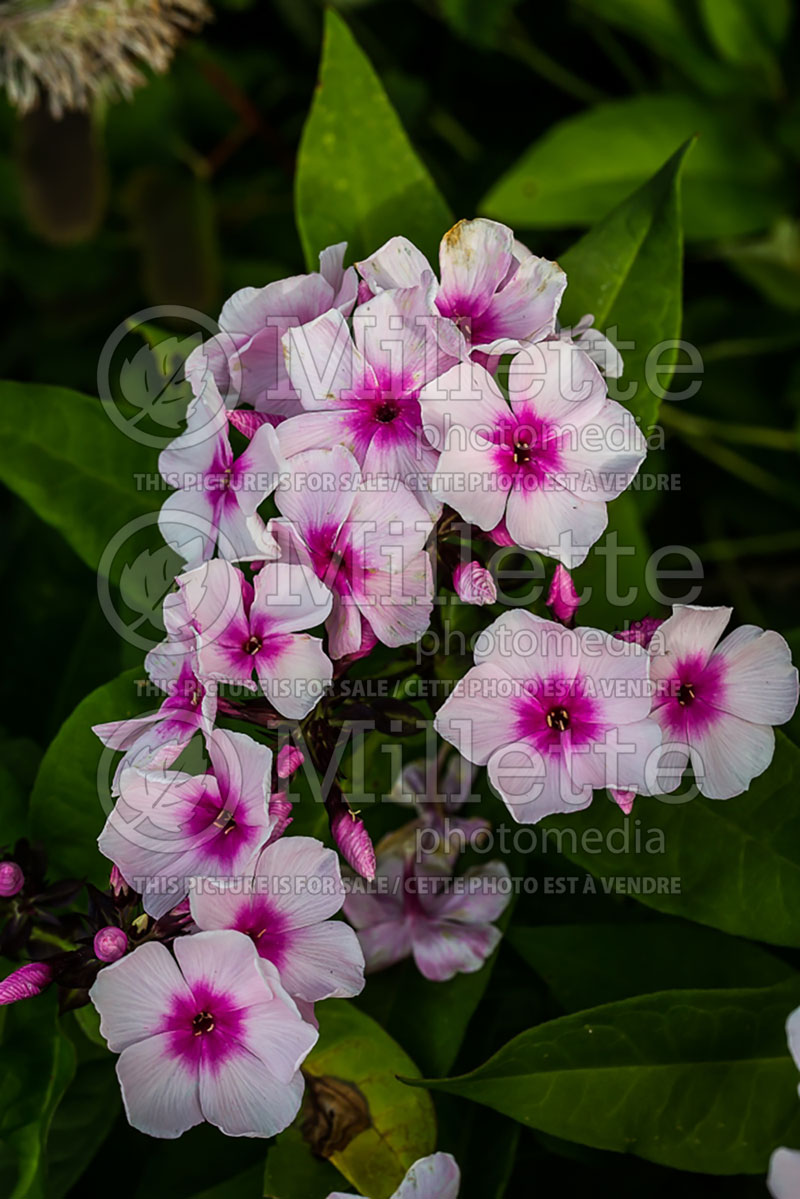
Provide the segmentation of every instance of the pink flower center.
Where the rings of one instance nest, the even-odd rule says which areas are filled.
[[[164,1020],[163,1031],[170,1033],[169,1046],[170,1056],[186,1065],[197,1068],[202,1061],[214,1070],[232,1056],[244,1052],[240,1038],[244,1018],[242,1009],[229,995],[207,984],[194,985],[192,997],[176,996]]]
[[[214,1031],[215,1026],[215,1022],[213,1014],[207,1011],[203,1011],[196,1014],[192,1020],[192,1028],[194,1037],[206,1035]]]
[[[566,732],[570,726],[570,716],[568,711],[564,706],[560,706],[551,709],[546,716],[546,723],[549,728],[559,733]]]
[[[399,414],[399,407],[393,399],[389,398],[380,401],[375,410],[375,419],[380,423],[388,424],[395,420]]]
[[[256,635],[251,635],[243,644],[242,648],[245,654],[254,656],[262,649],[263,643],[262,639]]]
[[[659,681],[655,704],[665,720],[668,731],[683,739],[691,733],[700,734],[716,722],[725,696],[726,687],[724,659],[714,655],[704,661],[702,654],[693,654],[677,662],[672,676]]]
[[[527,741],[540,753],[547,755],[559,755],[568,744],[574,746],[593,742],[603,733],[605,726],[600,718],[596,701],[592,696],[586,693],[587,689],[580,676],[573,680],[554,675],[532,681],[526,685],[526,693],[513,701],[517,714],[515,733],[519,739]]]
[[[561,467],[559,432],[556,426],[538,416],[532,408],[527,407],[519,412],[509,412],[508,417],[501,420],[494,431],[493,438],[496,448],[493,452],[494,463],[500,471],[513,476],[531,476],[538,480],[556,473]]]

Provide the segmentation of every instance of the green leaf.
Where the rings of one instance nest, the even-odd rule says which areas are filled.
[[[800,980],[791,984],[769,989],[726,991],[675,991],[630,999],[545,1023],[514,1038],[482,1066],[462,1077],[418,1083],[481,1103],[540,1131],[596,1148],[629,1153],[675,1168],[717,1174],[762,1173],[775,1146],[800,1139],[800,1109],[797,1102],[797,1071],[786,1046],[785,1019],[800,998]]]
[[[46,1153],[47,1165],[45,1199],[63,1199],[81,1176],[109,1134],[121,1108],[121,1096],[115,1069],[115,1060],[104,1047],[101,1055],[90,1050],[89,1055],[83,1054],[73,1078],[56,1110],[49,1130]]]
[[[730,266],[761,292],[772,303],[791,312],[800,311],[800,223],[786,216],[778,221],[767,237],[743,243],[732,243],[723,247],[722,251]]]
[[[762,231],[784,208],[780,161],[743,115],[686,95],[645,95],[603,104],[557,124],[529,148],[490,191],[479,206],[482,213],[521,229],[562,228],[595,224],[654,173],[679,144],[699,133],[698,145],[686,169],[683,218],[687,239],[699,239],[735,236]]]
[[[440,0],[441,14],[454,31],[466,40],[478,46],[489,47],[496,47],[507,28],[509,16],[521,0],[495,0],[488,4],[483,0]]]
[[[319,1006],[320,1038],[304,1065],[307,1083],[306,1112],[311,1112],[303,1131],[310,1127],[312,1140],[334,1165],[367,1199],[389,1199],[410,1167],[418,1158],[431,1154],[435,1149],[436,1125],[432,1101],[424,1092],[410,1089],[398,1080],[398,1076],[419,1078],[419,1072],[409,1057],[375,1021],[343,1000],[333,1000]],[[330,1137],[330,1100],[326,1089],[332,1084],[337,1090],[333,1126],[348,1130],[337,1148],[317,1142],[317,1136]]]
[[[669,384],[675,357],[674,346],[661,351],[655,348],[680,338],[682,310],[682,242],[679,187],[682,162],[693,143],[689,141],[647,182],[590,231],[560,259],[569,279],[562,308],[564,324],[572,324],[588,311],[594,314],[595,324],[621,345],[625,365],[620,396],[646,429],[656,420],[661,396]],[[652,371],[655,365],[659,366],[657,378]]]
[[[78,555],[93,569],[97,569],[108,543],[127,523],[157,511],[163,496],[158,490],[137,489],[135,475],[157,473],[156,454],[123,434],[106,415],[99,400],[67,389],[35,384],[0,382],[0,480],[29,504],[40,518],[58,529]],[[156,532],[154,526],[147,530],[151,543]],[[110,576],[116,583],[116,571],[111,567]]]
[[[343,1183],[342,1175],[326,1160],[311,1153],[308,1143],[303,1139],[300,1125],[296,1123],[277,1137],[268,1150],[263,1182],[263,1195],[268,1199],[326,1199],[332,1191],[341,1190]]]
[[[715,0],[701,0],[700,9],[707,32],[720,57],[738,66],[763,68],[772,73],[778,68],[773,53],[785,39],[791,21],[792,9],[789,0],[727,0],[724,5]]]
[[[800,770],[800,749],[776,729],[776,753],[770,768],[753,782],[747,793],[723,802],[699,796],[685,803],[671,796],[637,798],[632,816],[624,817],[617,805],[600,793],[588,810],[563,818],[550,818],[545,822],[552,846],[602,880],[601,889],[630,895],[650,907],[747,938],[785,946],[800,947],[800,927],[796,915],[800,901],[800,810],[797,799]]]
[[[424,164],[419,160],[371,64],[339,15],[328,9],[319,83],[301,141],[296,178],[296,218],[309,269],[316,269],[317,254],[326,246],[347,240],[349,260],[365,258],[393,235],[406,235],[434,261],[439,241],[454,220]]]
[[[648,591],[646,571],[650,548],[641,522],[640,504],[634,492],[629,490],[608,506],[609,523],[603,537],[592,548],[585,562],[572,573],[577,592],[583,599],[578,616],[580,625],[609,629],[621,628],[623,624],[653,614],[654,604]]]
[[[105,749],[91,730],[94,724],[124,719],[153,710],[159,702],[151,696],[137,696],[135,682],[143,677],[142,670],[129,670],[91,693],[77,707],[64,723],[44,756],[33,787],[29,815],[31,835],[47,844],[50,874],[83,877],[102,887],[107,885],[109,863],[99,852],[96,842],[112,804],[110,786],[117,757]]]
[[[726,65],[716,60],[704,43],[701,30],[692,19],[692,6],[686,6],[679,0],[577,0],[579,7],[591,16],[608,23],[649,47],[658,57],[673,63],[704,91],[714,93],[729,91],[741,86],[741,77]]]
[[[673,989],[693,989],[767,987],[792,977],[791,967],[758,946],[703,927],[671,920],[650,919],[633,923],[609,924],[567,924],[531,927],[513,926],[506,935],[509,942],[547,985],[568,1013],[638,995]]]
[[[44,1199],[44,1150],[52,1116],[75,1071],[75,1052],[71,1042],[58,1025],[56,1018],[56,996],[51,993],[3,1009],[0,1057],[0,1193],[12,1199]]]

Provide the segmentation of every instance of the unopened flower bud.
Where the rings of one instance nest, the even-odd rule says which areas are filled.
[[[293,745],[287,743],[278,753],[276,763],[276,770],[278,778],[287,779],[298,770],[305,760],[304,754]]]
[[[624,814],[629,815],[632,810],[635,798],[637,793],[631,790],[620,790],[609,788],[609,793],[614,801],[616,802]]]
[[[375,851],[363,821],[353,812],[347,804],[343,803],[331,816],[330,823],[332,835],[341,854],[352,868],[363,877],[369,880],[375,878],[376,864]]]
[[[475,561],[460,564],[453,572],[453,586],[459,598],[466,603],[480,606],[495,603],[497,598],[497,592],[495,582],[490,572]]]
[[[568,570],[562,565],[558,563],[553,575],[546,602],[555,617],[564,624],[570,624],[579,605],[580,601],[571,576]]]
[[[647,649],[656,631],[664,621],[657,618],[646,617],[640,620],[632,622],[626,630],[615,631],[613,635],[616,639],[631,643],[635,643]]]
[[[0,1005],[5,1005],[24,999],[34,997],[43,991],[53,978],[52,968],[45,962],[35,962],[26,965],[13,972],[0,982]]]
[[[129,889],[125,880],[118,867],[113,865],[110,873],[109,880],[110,888],[114,896],[118,898],[127,894]]]
[[[23,871],[17,863],[12,861],[5,861],[0,864],[0,898],[11,898],[22,890],[25,880]]]
[[[114,926],[106,926],[98,931],[95,935],[93,945],[95,956],[101,961],[109,963],[116,961],[124,955],[128,947],[128,938],[123,930]]]
[[[271,844],[281,837],[292,821],[291,811],[292,803],[284,792],[273,792],[269,800],[269,817],[275,821],[267,845]]]

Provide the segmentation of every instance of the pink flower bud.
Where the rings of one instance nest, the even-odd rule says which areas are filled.
[[[45,962],[35,962],[24,966],[15,971],[0,982],[0,1005],[9,1004],[24,999],[34,997],[43,991],[53,978],[52,968]]]
[[[0,862],[0,897],[9,898],[19,893],[24,885],[24,873],[18,864],[12,861]]]
[[[331,816],[330,824],[333,837],[342,855],[351,867],[364,878],[370,880],[375,877],[376,865],[375,851],[363,821],[344,802]]]
[[[612,634],[616,639],[637,644],[645,648],[649,646],[656,631],[664,621],[660,619],[647,617],[640,620],[632,622],[628,629],[616,631]]]
[[[117,898],[128,894],[129,887],[119,869],[116,865],[112,865],[112,867],[109,878],[109,885],[113,895]]]
[[[264,423],[271,422],[268,415],[245,409],[235,409],[228,412],[229,423],[247,438],[252,438],[255,433]]]
[[[459,598],[466,603],[482,606],[496,602],[497,594],[495,582],[490,572],[475,561],[460,564],[453,572],[453,586]]]
[[[632,810],[636,795],[636,791],[624,790],[617,790],[609,787],[609,793],[614,801],[616,802],[624,814],[628,815]]]
[[[497,526],[485,535],[497,545],[503,548],[509,548],[516,545],[513,539],[509,533],[504,518]]]
[[[292,821],[291,811],[292,803],[284,792],[275,792],[270,795],[269,806],[269,818],[276,820],[266,845],[272,844],[281,837]]]
[[[580,603],[570,572],[563,565],[558,564],[554,572],[546,602],[551,609],[555,618],[565,624],[570,624]]]
[[[287,743],[278,753],[276,763],[276,770],[278,778],[287,779],[298,770],[305,760],[304,754],[293,745]]]
[[[128,938],[123,930],[114,926],[106,926],[96,933],[93,942],[94,955],[101,961],[109,963],[116,961],[124,955],[128,947]]]

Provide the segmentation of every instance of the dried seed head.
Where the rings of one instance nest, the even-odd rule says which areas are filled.
[[[12,102],[23,114],[45,101],[54,116],[60,117],[66,110],[87,109],[97,96],[110,100],[129,98],[135,88],[145,82],[142,64],[161,74],[168,69],[176,47],[185,35],[199,29],[212,15],[206,0],[77,0],[1,0],[0,5],[0,81]]]

